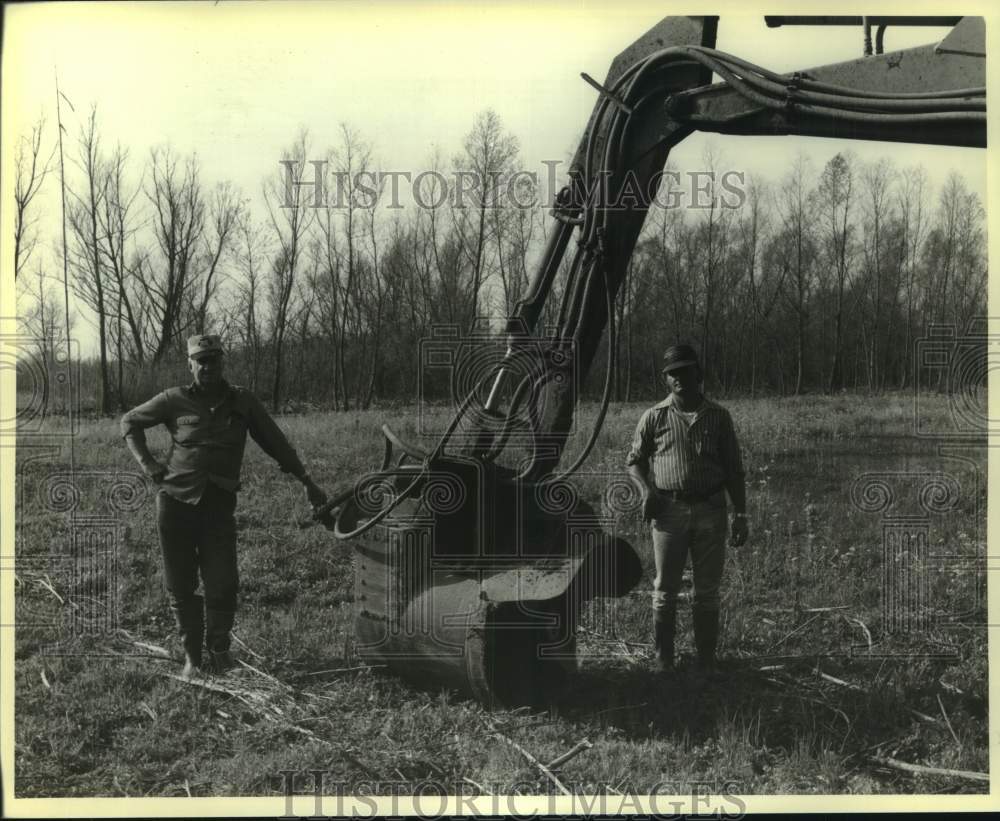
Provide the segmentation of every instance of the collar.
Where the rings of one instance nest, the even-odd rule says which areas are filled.
[[[196,381],[192,381],[185,389],[188,394],[194,396],[198,396],[203,395],[204,391],[198,384]],[[236,395],[233,386],[224,379],[222,382],[223,391],[222,396],[224,399]]]
[[[669,394],[665,399],[653,406],[654,409],[664,409],[673,408],[679,412],[681,412],[675,403],[673,394]],[[708,410],[718,406],[703,394],[701,404],[695,412],[699,416]]]

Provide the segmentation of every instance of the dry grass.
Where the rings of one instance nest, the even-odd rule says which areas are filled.
[[[947,769],[987,771],[985,579],[985,447],[970,449],[968,462],[943,458],[933,442],[914,438],[912,398],[843,396],[727,402],[740,430],[747,463],[752,535],[747,546],[731,553],[727,574],[723,649],[731,673],[711,682],[684,668],[673,680],[660,680],[649,670],[648,549],[646,534],[636,516],[623,516],[616,526],[642,553],[648,579],[626,598],[588,613],[580,634],[581,665],[556,713],[502,712],[489,717],[499,731],[544,764],[587,737],[594,745],[562,766],[556,777],[576,791],[646,790],[657,782],[736,784],[735,793],[978,792],[987,785],[942,775],[908,774],[873,762],[874,755]],[[221,692],[172,680],[177,663],[159,658],[156,646],[177,654],[161,582],[151,500],[126,515],[115,578],[64,577],[46,556],[66,539],[68,520],[43,497],[47,477],[65,467],[66,454],[33,461],[25,439],[18,453],[18,612],[58,626],[19,628],[16,655],[16,791],[19,796],[281,794],[281,770],[324,769],[348,787],[382,781],[461,783],[548,793],[555,785],[512,746],[490,735],[481,707],[448,694],[415,690],[377,671],[360,669],[350,650],[354,582],[350,549],[320,529],[298,531],[294,519],[306,510],[300,489],[249,444],[238,520],[243,591],[237,630],[248,664]],[[862,512],[850,501],[851,484],[867,471],[947,471],[962,489],[954,509],[934,516],[929,531],[932,552],[951,556],[926,570],[937,618],[931,627],[906,635],[884,636],[882,627],[882,515]],[[386,412],[313,414],[280,420],[319,483],[334,487],[373,467],[381,456],[380,423],[417,438],[411,409]],[[578,481],[582,494],[598,502],[607,479],[617,474],[641,406],[613,407],[597,447]],[[121,631],[63,641],[55,656],[51,644],[65,633],[63,620],[92,586],[116,583]],[[75,442],[78,466],[105,473],[134,469],[113,420],[86,421]],[[920,410],[946,429],[950,416],[946,400],[931,397]],[[682,613],[680,651],[691,655],[690,619]],[[84,481],[83,508],[105,504]],[[914,500],[902,492],[899,513],[919,511]],[[578,422],[585,433],[596,409],[585,407]]]

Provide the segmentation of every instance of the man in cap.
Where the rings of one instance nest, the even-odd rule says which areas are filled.
[[[282,469],[303,483],[309,501],[315,510],[327,501],[325,493],[310,479],[292,446],[258,399],[246,389],[229,384],[223,377],[223,349],[219,335],[203,334],[190,337],[187,342],[188,366],[195,380],[188,386],[167,389],[123,415],[120,430],[135,459],[160,490],[157,496],[158,531],[163,555],[165,583],[185,651],[184,676],[191,676],[202,664],[203,642],[209,649],[209,669],[222,673],[234,665],[230,650],[230,634],[237,606],[238,582],[234,511],[247,432]],[[154,458],[147,448],[144,429],[161,424],[166,426],[173,442],[165,464]],[[195,593],[200,575],[205,598]]]
[[[699,667],[714,670],[719,627],[720,595],[727,529],[726,492],[734,508],[730,543],[740,547],[748,536],[744,475],[739,446],[730,413],[701,394],[702,371],[695,351],[688,345],[674,345],[665,352],[663,370],[669,391],[668,397],[645,412],[639,420],[627,459],[628,470],[643,496],[643,520],[651,521],[655,574],[653,595],[654,641],[658,665],[664,672],[673,668],[677,601],[687,557],[690,553],[694,580],[693,625]]]

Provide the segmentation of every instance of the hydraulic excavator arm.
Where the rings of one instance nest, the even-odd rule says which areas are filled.
[[[739,135],[793,135],[986,147],[985,28],[982,18],[880,18],[871,18],[882,33],[887,25],[952,24],[953,29],[942,42],[781,75],[714,49],[716,18],[666,18],[618,58],[612,67],[571,170],[571,181],[554,216],[560,221],[526,297],[518,306],[509,328],[511,351],[516,351],[520,335],[533,331],[574,228],[581,232],[552,349],[558,364],[549,364],[550,377],[535,393],[538,426],[534,459],[526,475],[538,479],[550,473],[558,463],[572,420],[575,398],[567,387],[583,380],[591,366],[615,296],[621,284],[670,150],[696,130]],[[769,18],[769,24],[850,24],[855,18]],[[500,373],[489,399],[495,402],[505,375]],[[576,380],[558,377],[575,368]],[[645,193],[645,201],[635,202],[635,192]],[[708,83],[714,73],[722,82]]]
[[[595,357],[671,149],[696,130],[748,135],[798,135],[985,147],[985,30],[982,18],[768,18],[768,25],[863,25],[867,52],[871,52],[871,29],[876,28],[875,51],[855,60],[781,75],[715,49],[717,17],[668,17],[619,55],[602,85],[584,77],[601,92],[553,213],[556,224],[525,294],[507,324],[507,353],[461,402],[454,421],[431,449],[408,444],[387,428],[382,469],[331,501],[317,517],[332,522],[337,536],[353,540],[356,563],[356,632],[360,654],[416,681],[457,687],[489,703],[525,703],[559,682],[566,660],[575,661],[576,618],[589,598],[626,594],[642,576],[637,555],[625,541],[608,533],[600,512],[569,489],[564,480],[586,459],[600,429],[610,396],[607,374],[602,405],[588,443],[573,464],[556,473],[571,428],[579,389]],[[941,43],[881,54],[886,25],[952,25]],[[517,471],[497,464],[520,409],[528,409],[530,457]],[[553,336],[534,334],[570,246],[573,250]],[[455,438],[463,419],[473,434]],[[440,490],[447,485],[455,491],[443,499]]]

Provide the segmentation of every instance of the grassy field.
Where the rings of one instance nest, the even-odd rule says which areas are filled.
[[[985,587],[985,442],[945,457],[932,441],[915,438],[913,398],[842,396],[728,401],[741,436],[747,468],[751,536],[747,546],[730,552],[726,578],[722,648],[728,674],[710,681],[693,671],[689,608],[681,605],[681,671],[668,680],[654,675],[650,663],[649,538],[637,515],[622,516],[616,527],[640,551],[647,576],[629,596],[585,618],[579,635],[580,663],[561,702],[550,711],[486,711],[449,693],[416,690],[359,662],[352,651],[353,574],[351,549],[321,529],[297,530],[294,519],[307,511],[301,489],[249,442],[238,516],[242,607],[235,630],[244,667],[222,693],[174,681],[179,656],[162,585],[152,497],[119,492],[121,539],[116,568],[60,568],[52,557],[64,548],[69,527],[65,500],[51,476],[68,468],[68,447],[46,455],[25,438],[18,452],[18,618],[16,657],[16,792],[18,796],[208,796],[282,794],[281,770],[321,769],[351,789],[375,782],[470,784],[500,792],[549,793],[555,786],[493,729],[547,763],[586,738],[594,745],[559,768],[557,776],[576,792],[639,791],[668,781],[686,795],[692,782],[728,785],[731,794],[987,792],[988,784],[951,775],[905,772],[884,762],[889,759],[945,770],[988,771]],[[381,456],[380,423],[389,422],[404,438],[417,439],[413,409],[316,415],[280,419],[319,484],[332,487],[375,467]],[[888,634],[882,604],[894,594],[883,582],[886,517],[919,514],[927,519],[930,558],[923,570],[931,623]],[[84,421],[75,442],[80,498],[77,515],[107,515],[109,474],[135,469],[112,420]],[[618,473],[641,405],[613,407],[579,484],[582,493],[599,505],[604,482]],[[118,630],[71,637],[68,626],[108,580],[117,593]],[[897,498],[888,512],[864,510],[877,494],[852,501],[852,485],[870,472],[888,473]],[[924,491],[931,513],[921,511],[921,473],[945,472],[958,484],[951,503]],[[930,396],[920,410],[943,430],[950,428],[947,399]],[[586,434],[595,408],[581,411],[578,427]],[[154,449],[166,446],[165,433],[149,436]],[[61,422],[50,419],[46,433],[58,436]],[[891,613],[908,613],[905,595]]]

